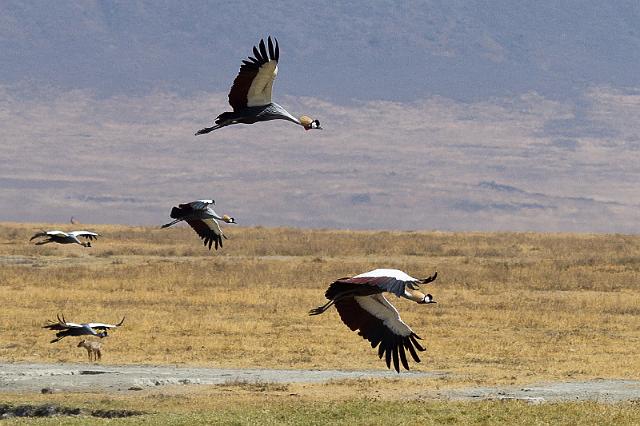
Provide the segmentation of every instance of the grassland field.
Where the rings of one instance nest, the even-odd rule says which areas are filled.
[[[419,278],[438,272],[438,281],[424,287],[439,303],[435,305],[419,305],[390,296],[405,322],[423,339],[427,348],[414,370],[452,373],[438,378],[334,382],[312,385],[235,384],[156,390],[132,394],[0,394],[0,403],[56,401],[84,405],[138,409],[151,413],[126,422],[229,423],[440,424],[444,423],[615,424],[640,424],[640,406],[637,401],[618,404],[576,403],[529,405],[519,402],[451,402],[423,398],[426,391],[474,385],[523,384],[544,381],[608,378],[640,379],[640,236],[511,233],[380,232],[226,227],[227,239],[219,252],[206,250],[190,227],[167,229],[105,225],[81,225],[103,235],[91,248],[54,245],[34,246],[28,238],[39,229],[70,229],[70,225],[0,223],[0,361],[83,362],[86,355],[72,338],[50,345],[51,333],[40,326],[62,311],[68,320],[115,322],[126,314],[126,324],[103,341],[103,364],[172,364],[216,367],[298,369],[387,369],[367,343],[341,323],[335,309],[314,318],[307,315],[309,309],[324,303],[324,289],[335,279],[382,267],[401,269]]]

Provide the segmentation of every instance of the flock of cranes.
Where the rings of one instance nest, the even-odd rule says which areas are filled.
[[[387,367],[400,371],[400,366],[409,370],[407,351],[415,362],[421,362],[418,353],[425,350],[418,341],[420,337],[401,319],[397,309],[383,296],[385,292],[422,304],[436,303],[432,296],[420,291],[419,285],[434,282],[438,273],[423,279],[414,278],[397,269],[376,269],[353,277],[341,278],[331,283],[325,294],[327,303],[310,311],[308,315],[318,315],[335,305],[342,322],[369,342],[372,348],[378,348],[378,358],[384,357]],[[298,119],[272,100],[272,87],[278,71],[279,47],[277,40],[268,36],[267,43],[262,39],[253,49],[253,57],[244,60],[230,90],[228,97],[233,112],[224,112],[217,117],[213,126],[204,128],[194,134],[202,135],[232,124],[248,124],[279,119],[286,120],[301,126],[306,130],[321,129],[320,122],[304,115]],[[208,199],[184,203],[172,208],[170,216],[173,220],[161,227],[166,228],[184,221],[197,233],[209,250],[222,248],[225,237],[219,222],[235,224],[235,219],[227,215],[220,216],[213,210],[214,200]],[[57,332],[52,344],[68,336],[91,336],[102,338],[107,336],[107,331],[122,326],[125,318],[116,324],[94,323],[71,323],[58,316],[58,322],[51,322],[43,327]],[[97,239],[99,234],[87,231],[64,232],[54,230],[37,232],[30,240],[41,238],[35,245],[51,243],[68,244],[79,244],[85,247],[91,247],[91,240]],[[87,348],[90,359],[93,348],[84,340],[79,345]],[[78,238],[84,238],[90,241],[82,242]]]

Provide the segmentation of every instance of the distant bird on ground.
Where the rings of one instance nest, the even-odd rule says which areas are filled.
[[[436,303],[431,295],[422,293],[417,285],[433,282],[437,278],[437,273],[425,279],[416,279],[397,269],[377,269],[349,278],[342,278],[332,283],[325,294],[329,302],[310,311],[310,315],[321,314],[334,304],[343,322],[353,331],[359,331],[359,335],[370,342],[373,349],[379,345],[378,354],[380,359],[384,355],[388,369],[390,367],[392,357],[395,370],[399,372],[400,361],[405,369],[409,370],[405,349],[408,350],[415,362],[421,362],[415,350],[422,351],[426,350],[417,342],[418,337],[407,324],[402,321],[397,310],[384,296],[382,292],[389,292],[421,304]]]
[[[203,241],[205,247],[207,244],[210,249],[213,243],[216,250],[223,245],[223,238],[228,239],[223,233],[217,220],[235,224],[236,222],[234,218],[227,215],[220,216],[209,206],[216,203],[214,200],[198,200],[192,202],[178,205],[178,207],[173,207],[169,217],[176,219],[171,222],[163,225],[162,228],[167,228],[181,221],[186,221],[196,232]]]
[[[90,241],[82,242],[77,238],[82,237],[91,240],[97,239],[100,235],[96,233],[87,231],[79,231],[65,232],[57,230],[53,230],[51,231],[43,231],[37,233],[30,238],[31,241],[37,238],[46,238],[46,239],[36,242],[35,245],[41,245],[54,242],[54,243],[65,244],[73,244],[73,243],[81,245],[85,247],[91,247]]]
[[[122,326],[125,318],[123,317],[121,321],[116,324],[94,323],[80,323],[82,324],[67,322],[62,314],[62,320],[58,314],[57,316],[58,322],[49,321],[50,324],[45,325],[43,328],[58,331],[55,338],[49,343],[54,343],[68,336],[77,336],[90,335],[102,338],[108,335],[107,330]]]
[[[194,135],[201,135],[232,124],[251,124],[261,121],[266,121],[280,119],[287,120],[302,126],[305,130],[316,129],[321,129],[320,122],[303,115],[299,119],[294,117],[281,106],[272,101],[272,87],[278,71],[279,50],[278,41],[274,37],[275,45],[270,36],[268,42],[268,52],[263,39],[258,46],[253,48],[254,57],[250,57],[242,63],[239,73],[235,79],[228,96],[233,112],[224,112],[217,117],[214,126],[201,129]]]
[[[73,216],[71,216],[70,221],[71,224],[79,224],[80,222]]]

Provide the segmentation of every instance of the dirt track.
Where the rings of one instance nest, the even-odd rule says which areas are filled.
[[[64,391],[125,391],[131,388],[145,388],[164,385],[219,384],[238,382],[297,383],[312,383],[333,380],[388,377],[395,378],[438,377],[445,373],[404,372],[399,376],[393,371],[347,371],[325,370],[278,370],[256,369],[225,369],[166,366],[134,365],[47,364],[13,363],[0,363],[0,392],[31,391],[39,391],[44,388],[58,389]]]
[[[461,389],[440,392],[437,396],[441,398],[461,400],[482,400],[486,399],[505,400],[521,400],[531,403],[537,403],[561,401],[593,401],[611,403],[626,401],[640,401],[640,381],[628,380],[597,379],[592,381],[554,382],[540,383],[524,386],[500,387],[481,387]]]
[[[44,388],[66,391],[130,391],[165,385],[175,385],[220,384],[241,382],[252,383],[310,383],[346,379],[374,378],[413,379],[421,377],[441,377],[449,374],[442,372],[404,372],[399,375],[392,371],[285,370],[247,369],[223,369],[140,365],[132,366],[76,364],[52,364],[0,363],[0,392],[38,392]],[[478,387],[426,393],[418,397],[457,400],[471,400],[494,399],[505,400],[516,399],[534,403],[557,401],[597,401],[601,402],[640,401],[640,381],[630,380],[597,379],[589,381],[539,383],[526,386]]]

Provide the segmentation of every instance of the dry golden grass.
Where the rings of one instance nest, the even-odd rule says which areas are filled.
[[[43,228],[69,229],[68,225],[0,224],[0,288],[3,304],[0,317],[0,359],[15,361],[84,361],[86,355],[72,338],[50,345],[51,333],[40,328],[48,318],[54,319],[57,312],[64,312],[68,320],[113,322],[126,315],[126,324],[103,341],[103,363],[180,363],[216,367],[248,367],[341,369],[386,369],[368,344],[341,323],[334,309],[319,317],[307,317],[307,310],[324,302],[323,292],[332,280],[379,267],[399,268],[417,277],[439,272],[437,283],[425,287],[440,303],[423,306],[392,297],[404,320],[424,339],[428,350],[415,370],[443,370],[454,374],[442,384],[532,382],[545,379],[579,379],[599,377],[640,378],[640,237],[618,235],[568,235],[550,234],[402,232],[361,232],[227,227],[230,238],[220,252],[208,252],[188,227],[165,230],[155,228],[82,225],[104,235],[90,248],[57,245],[35,246],[27,241],[34,231]]]

